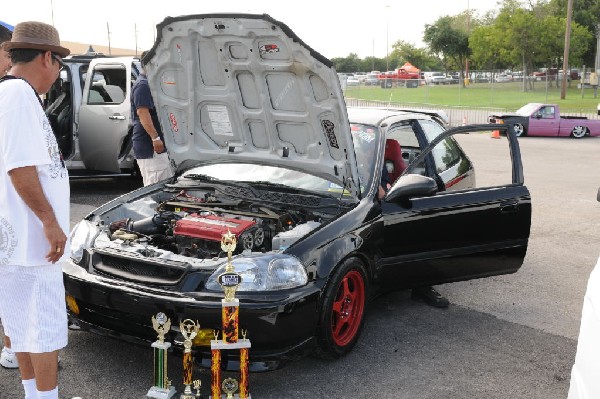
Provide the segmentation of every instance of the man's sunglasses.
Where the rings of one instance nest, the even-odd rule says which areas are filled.
[[[55,53],[51,53],[51,57],[58,63],[61,68],[61,69],[65,67],[65,65],[61,58],[56,54]]]

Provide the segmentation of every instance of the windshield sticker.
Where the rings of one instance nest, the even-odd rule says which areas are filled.
[[[334,132],[335,126],[331,121],[327,120],[323,120],[322,119],[321,124],[324,130],[324,132],[329,142],[330,147],[334,148],[339,149],[339,144]]]
[[[218,105],[208,105],[207,108],[210,120],[214,134],[221,135],[234,136],[232,129],[231,123],[226,106]]]
[[[178,124],[175,116],[173,113],[169,113],[169,120],[171,127],[172,131],[177,133],[179,131],[178,126]]]
[[[375,139],[375,135],[372,133],[371,133],[364,131],[360,131],[355,134],[361,139],[361,140],[367,142],[365,143],[370,143]]]
[[[279,47],[275,44],[267,44],[259,47],[259,52],[262,56],[262,54],[271,53],[275,53],[279,52]]]

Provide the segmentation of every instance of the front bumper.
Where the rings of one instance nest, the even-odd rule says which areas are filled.
[[[70,262],[63,267],[64,280],[66,293],[75,300],[78,310],[77,315],[71,307],[69,314],[70,320],[84,330],[125,341],[148,346],[158,338],[152,326],[152,316],[163,311],[171,320],[171,330],[165,340],[174,343],[175,352],[182,351],[183,338],[179,332],[179,322],[185,319],[197,320],[202,330],[222,330],[221,315],[222,293],[170,291],[93,274]],[[314,346],[318,315],[318,301],[320,290],[314,283],[284,292],[244,294],[236,295],[240,302],[239,322],[240,330],[247,330],[247,338],[251,341],[250,360],[250,371],[263,371],[277,368],[287,361],[308,351]],[[193,347],[196,362],[204,366],[210,366],[210,347],[206,339],[204,343]],[[235,370],[239,367],[239,354],[235,351],[222,351],[224,369]]]

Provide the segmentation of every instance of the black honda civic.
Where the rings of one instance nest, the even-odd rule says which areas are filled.
[[[516,272],[521,266],[527,249],[531,217],[531,199],[524,182],[518,143],[511,130],[506,135],[509,182],[477,186],[474,167],[455,136],[507,129],[504,125],[472,125],[448,130],[443,112],[384,108],[347,108],[333,64],[304,43],[285,25],[265,15],[228,15],[170,17],[158,26],[157,42],[144,60],[175,177],[122,196],[94,210],[73,228],[71,235],[72,260],[63,267],[70,320],[86,331],[144,344],[157,340],[151,317],[163,311],[174,323],[166,338],[181,348],[182,338],[177,326],[184,319],[198,320],[201,331],[192,343],[198,362],[210,365],[210,339],[222,326],[221,300],[225,297],[219,280],[228,262],[219,241],[228,231],[238,238],[231,263],[242,279],[235,295],[239,302],[239,326],[251,341],[251,371],[275,369],[296,355],[314,351],[334,359],[349,352],[359,339],[370,297],[384,290],[410,288]],[[224,356],[224,368],[237,369],[237,358]]]

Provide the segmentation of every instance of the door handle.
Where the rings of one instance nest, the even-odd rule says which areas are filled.
[[[504,202],[500,204],[500,212],[503,213],[512,213],[517,212],[518,208],[518,201],[510,201],[508,202]]]
[[[107,117],[112,120],[124,120],[126,119],[125,116],[117,114]]]

